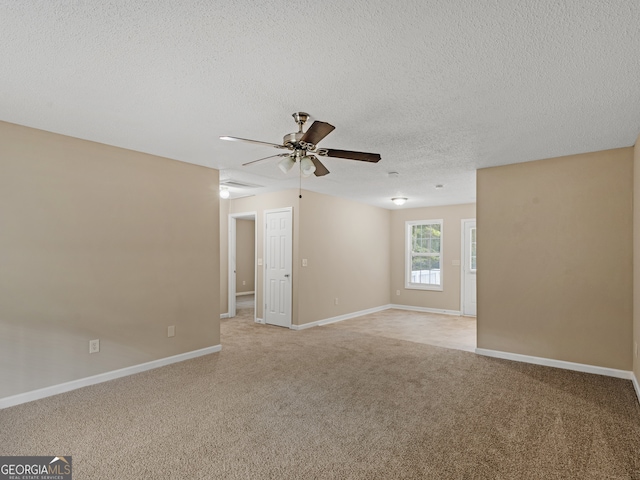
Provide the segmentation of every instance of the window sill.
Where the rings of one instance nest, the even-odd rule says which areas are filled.
[[[411,284],[405,284],[405,289],[414,290],[440,291],[443,291],[443,286],[435,285],[431,285]]]

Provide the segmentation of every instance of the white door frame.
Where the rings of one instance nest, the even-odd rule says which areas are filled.
[[[476,222],[476,218],[469,218],[467,219],[461,219],[461,257],[460,280],[460,314],[464,316],[465,315],[464,310],[465,286],[465,257],[466,253],[465,248],[466,248],[465,241],[465,222]],[[477,275],[476,277],[476,283],[477,281]],[[476,286],[477,289],[477,283]]]
[[[254,233],[254,242],[255,246],[254,259],[254,285],[257,285],[257,253],[257,212],[247,212],[243,213],[234,213],[228,215],[228,314],[229,318],[236,316],[236,225],[236,219],[252,220],[255,222]],[[256,311],[255,304],[257,297],[254,292],[254,322],[256,319]]]
[[[267,250],[267,237],[266,233],[267,219],[267,213],[289,212],[291,215],[291,247],[292,251],[290,252],[292,261],[291,265],[292,269],[289,285],[290,287],[289,297],[292,303],[290,307],[289,329],[293,328],[292,324],[293,316],[293,297],[292,293],[293,277],[293,207],[283,207],[280,208],[264,210],[263,215],[264,224],[263,239],[263,257],[265,260],[262,267],[263,279],[263,291],[262,295],[263,301],[263,317],[262,321],[266,324],[267,316],[266,312],[267,286],[266,276],[267,276],[266,266]]]

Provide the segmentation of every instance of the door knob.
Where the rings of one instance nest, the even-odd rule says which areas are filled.
[[[283,275],[286,277],[284,278],[289,278],[290,275],[288,274]]]

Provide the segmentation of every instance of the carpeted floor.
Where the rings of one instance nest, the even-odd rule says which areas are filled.
[[[477,356],[473,353],[377,336],[334,326],[295,331],[252,323],[247,310],[239,317],[222,321],[222,352],[0,411],[0,455],[73,455],[74,479],[397,479],[640,479],[640,406],[629,381]]]

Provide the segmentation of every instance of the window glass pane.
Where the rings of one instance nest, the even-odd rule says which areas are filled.
[[[470,267],[473,271],[477,269],[476,264],[476,257],[477,259],[476,250],[476,228],[471,228],[470,232],[471,236],[471,248],[470,263]]]
[[[427,261],[428,257],[413,257],[412,262],[412,272],[417,272],[422,270],[426,270],[428,268]]]
[[[436,256],[421,256],[412,258],[411,279],[411,283],[424,284],[429,284],[440,285],[440,258]]]
[[[411,234],[412,236],[412,251],[415,253],[440,253],[441,243],[440,245],[441,227],[439,224],[427,224],[423,225],[416,225],[412,226]]]
[[[429,238],[427,230],[425,225],[415,225],[412,229],[412,250],[419,253],[421,252],[425,252],[428,250]]]

